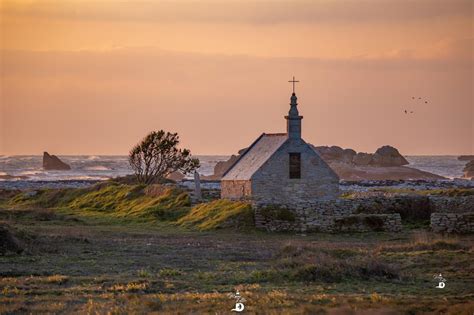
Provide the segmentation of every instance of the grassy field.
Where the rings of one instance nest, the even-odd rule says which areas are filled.
[[[230,295],[238,289],[245,302],[245,312],[264,314],[415,314],[419,313],[474,314],[474,236],[440,236],[421,229],[405,229],[402,233],[300,234],[266,233],[254,230],[247,225],[248,210],[244,204],[229,204],[217,201],[193,207],[186,196],[178,191],[162,191],[160,197],[147,196],[135,187],[108,187],[86,190],[46,191],[32,197],[23,195],[9,196],[1,200],[0,225],[10,230],[24,249],[20,254],[9,252],[0,256],[0,313],[69,313],[106,314],[145,313],[168,314],[231,314],[236,300]],[[240,230],[218,224],[236,216],[242,219],[233,222],[245,223]],[[445,289],[437,289],[433,276],[441,272],[447,281]],[[223,215],[217,209],[224,209],[228,215]]]

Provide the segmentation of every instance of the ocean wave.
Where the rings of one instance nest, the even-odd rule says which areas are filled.
[[[45,172],[38,170],[31,170],[27,171],[23,171],[18,173],[20,175],[40,175],[45,174]]]
[[[98,160],[101,158],[98,156],[92,155],[94,156],[90,156],[86,159],[89,160]]]
[[[105,166],[99,165],[97,166],[93,166],[85,167],[84,170],[91,171],[109,171],[114,170]]]

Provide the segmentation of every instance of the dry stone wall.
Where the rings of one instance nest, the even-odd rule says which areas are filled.
[[[459,233],[470,233],[474,232],[474,212],[470,212],[468,213],[433,213],[431,216],[431,227],[434,232]]]
[[[255,211],[255,220],[257,228],[273,231],[296,231],[300,232],[321,231],[325,232],[352,231],[367,231],[371,230],[396,232],[402,230],[402,220],[406,222],[431,222],[431,228],[437,232],[449,232],[470,233],[474,232],[473,218],[474,214],[474,196],[458,197],[439,197],[408,195],[406,196],[358,198],[354,199],[312,200],[297,205],[291,204],[268,204],[256,201],[253,203]]]
[[[312,206],[300,207],[287,207],[280,205],[254,205],[255,211],[255,223],[257,228],[264,229],[270,231],[325,232],[351,232],[376,231],[400,231],[402,227],[400,214],[396,213],[386,213],[364,214],[356,213],[357,204],[350,200],[337,199],[339,200],[313,202]]]
[[[446,213],[457,213],[474,212],[474,195],[469,196],[447,197],[433,197],[435,196],[429,198],[430,203],[430,207],[433,213],[435,212]]]

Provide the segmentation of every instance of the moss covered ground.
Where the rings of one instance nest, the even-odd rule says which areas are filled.
[[[0,256],[0,314],[34,313],[129,314],[230,314],[236,301],[229,295],[238,289],[245,300],[246,313],[257,314],[474,314],[474,235],[445,236],[433,234],[423,229],[405,229],[400,233],[373,232],[369,233],[316,234],[266,233],[248,228],[251,218],[247,204],[220,200],[192,206],[187,193],[170,186],[157,195],[147,194],[143,187],[108,184],[84,189],[39,192],[33,196],[23,193],[1,199],[0,224],[10,230],[24,249],[21,254],[11,253]],[[447,281],[444,289],[435,288],[437,283],[433,277],[441,272]]]

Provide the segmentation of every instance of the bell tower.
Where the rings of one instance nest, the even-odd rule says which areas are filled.
[[[300,81],[296,81],[293,76],[293,80],[287,82],[293,83],[293,92],[290,99],[290,109],[288,115],[285,117],[287,121],[287,133],[289,138],[296,139],[301,139],[301,121],[304,116],[300,116],[297,107],[297,98],[295,92],[295,83]]]

